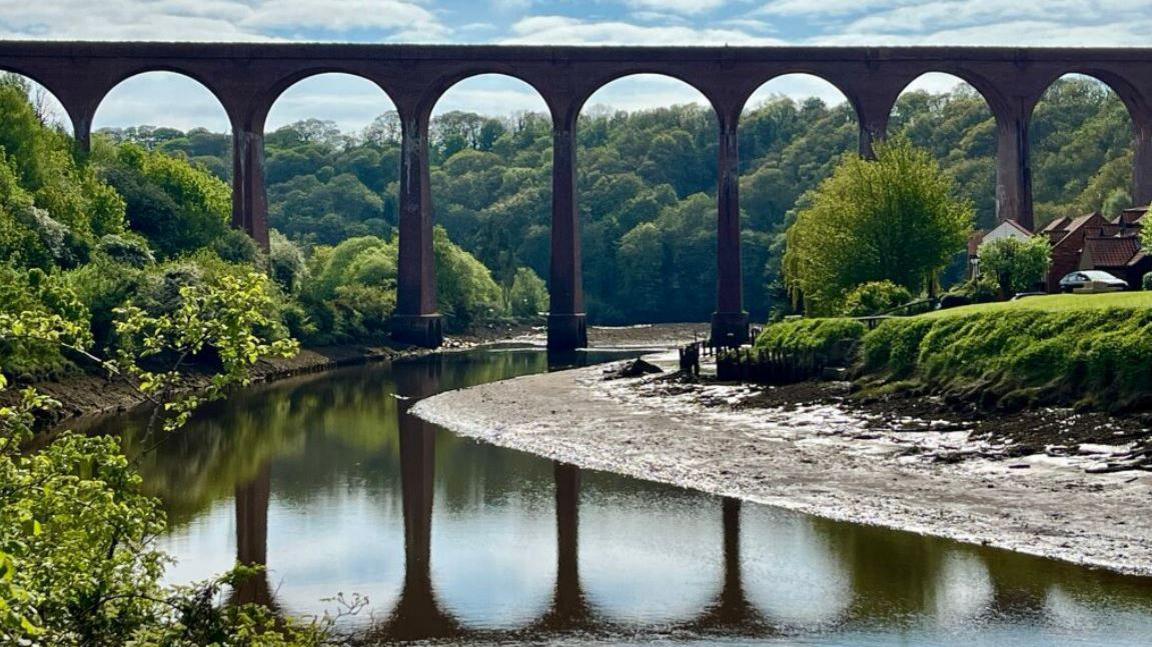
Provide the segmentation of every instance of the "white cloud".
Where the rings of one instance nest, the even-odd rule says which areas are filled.
[[[602,87],[589,98],[584,107],[583,112],[599,110],[605,108],[613,110],[634,110],[672,105],[693,104],[707,105],[707,100],[700,92],[682,81],[659,75],[649,74],[638,74],[619,79]]]
[[[344,0],[338,3],[327,0],[143,0],[52,0],[47,2],[29,3],[22,0],[0,0],[0,37],[45,39],[201,41],[244,41],[272,39],[276,31],[292,31],[308,35],[368,30],[382,31],[382,39],[401,34],[422,42],[444,40],[452,30],[429,10],[412,0]]]
[[[642,26],[620,21],[586,21],[563,16],[533,16],[518,21],[511,27],[511,35],[502,42],[520,44],[592,45],[762,45],[784,44],[781,40],[750,35],[738,29],[697,28],[680,26]]]
[[[370,29],[396,30],[412,34],[420,40],[439,40],[451,33],[450,29],[425,8],[415,3],[398,0],[348,0],[335,4],[321,0],[265,0],[256,5],[251,15],[241,21],[242,26],[256,30],[279,29],[292,29],[323,30],[335,32]]]
[[[758,14],[793,16],[801,15],[806,16],[816,15],[827,16],[838,16],[860,14],[879,9],[908,4],[913,4],[923,0],[772,0],[753,13]]]
[[[637,9],[686,14],[691,15],[710,12],[725,5],[727,0],[624,0],[627,5]]]
[[[530,8],[533,4],[533,0],[488,0],[493,9],[503,12],[509,12],[524,11]]]

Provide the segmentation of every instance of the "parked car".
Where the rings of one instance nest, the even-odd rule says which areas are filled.
[[[1096,270],[1082,270],[1067,274],[1058,282],[1062,292],[1070,292],[1077,290],[1110,291],[1127,289],[1128,283],[1107,272]]]
[[[1041,296],[1045,296],[1048,294],[1046,292],[1036,291],[1032,291],[1028,292],[1024,292],[1016,293],[1011,299],[1012,301],[1016,301],[1031,297]]]

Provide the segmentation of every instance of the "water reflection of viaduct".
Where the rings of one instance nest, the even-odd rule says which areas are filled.
[[[582,475],[578,467],[558,462],[553,465],[557,546],[556,578],[549,607],[541,616],[519,628],[506,631],[482,631],[468,628],[440,606],[431,576],[432,519],[435,484],[435,456],[436,428],[407,413],[412,403],[437,391],[439,364],[432,363],[420,370],[396,372],[397,391],[410,399],[399,406],[399,444],[404,534],[404,580],[399,598],[386,619],[369,629],[369,638],[383,642],[460,638],[497,638],[573,632],[607,632],[624,628],[598,613],[589,602],[581,584],[579,572],[579,506]],[[723,535],[723,582],[716,597],[699,616],[670,628],[674,630],[764,635],[769,626],[745,596],[740,571],[740,501],[726,498],[722,503]],[[265,465],[253,480],[235,488],[235,501],[237,562],[267,565],[268,519],[271,487],[271,470]],[[259,602],[278,610],[279,606],[267,575],[246,579],[232,594],[233,602]]]
[[[263,145],[265,119],[278,96],[297,81],[317,74],[339,72],[361,76],[379,85],[394,102],[402,121],[399,283],[396,336],[418,343],[437,346],[440,340],[433,253],[428,135],[432,110],[441,96],[458,81],[490,72],[512,76],[532,85],[548,105],[553,123],[553,173],[549,345],[565,350],[586,345],[576,184],[576,126],[581,107],[596,90],[619,77],[640,73],[660,74],[679,79],[699,90],[710,102],[718,117],[717,297],[712,333],[718,338],[740,340],[748,333],[741,292],[738,144],[740,114],[752,93],[770,79],[789,73],[812,73],[838,87],[855,110],[860,130],[859,152],[870,155],[873,141],[884,136],[895,99],[910,82],[928,71],[950,73],[969,83],[983,96],[995,118],[998,132],[997,205],[999,219],[1013,218],[1031,228],[1033,219],[1028,129],[1033,109],[1048,85],[1065,73],[1085,73],[1109,85],[1126,105],[1136,134],[1132,197],[1137,204],[1152,201],[1152,53],[1145,49],[964,48],[948,47],[755,48],[423,46],[378,45],[0,42],[0,68],[29,76],[54,93],[68,111],[79,145],[87,147],[94,114],[109,90],[128,77],[147,71],[172,71],[198,80],[218,98],[230,119],[233,135],[233,222],[266,246],[268,234]]]
[[[621,627],[597,613],[586,597],[579,578],[579,510],[580,470],[572,465],[555,464],[557,544],[556,579],[549,608],[542,616],[518,629],[500,632],[474,630],[466,627],[440,606],[431,578],[431,550],[434,432],[417,421],[401,430],[402,483],[405,548],[405,575],[400,597],[388,617],[368,630],[370,638],[384,642],[454,638],[492,638],[576,632],[608,632]],[[701,614],[670,629],[685,631],[745,635],[770,633],[770,626],[745,596],[740,573],[739,531],[740,501],[732,499],[723,500],[724,576],[720,592]],[[271,474],[266,468],[252,481],[236,489],[236,538],[237,562],[249,564],[267,564],[267,519]],[[279,608],[267,575],[245,579],[231,595],[234,602],[256,602]]]
[[[369,627],[367,638],[381,643],[429,639],[523,639],[574,632],[613,635],[629,635],[645,628],[622,623],[590,601],[580,575],[580,521],[581,471],[572,465],[557,463],[553,466],[557,552],[554,584],[547,609],[515,630],[482,630],[469,627],[441,605],[432,579],[431,564],[437,428],[406,413],[412,403],[441,390],[443,364],[431,361],[393,372],[396,392],[406,397],[397,408],[404,545],[404,577],[400,595],[387,617]],[[873,622],[896,616],[912,617],[932,614],[934,592],[949,554],[960,555],[964,552],[918,535],[812,520],[831,553],[841,556],[848,596],[816,622],[826,626]],[[658,633],[685,632],[701,635],[764,637],[796,629],[796,619],[754,603],[747,587],[756,585],[745,577],[741,553],[742,504],[733,498],[720,500],[722,529],[721,577],[715,594],[695,615],[647,627]],[[1088,583],[1067,566],[1048,564],[1042,578],[1033,559],[997,552],[979,559],[987,569],[989,591],[981,606],[985,619],[1011,615],[1014,622],[1042,621],[1046,613],[1044,603],[1049,588],[1065,574],[1069,589],[1082,588]],[[235,489],[236,540],[237,562],[266,565],[271,474],[267,465],[252,480]],[[256,577],[239,585],[232,599],[280,607],[267,577]],[[1147,601],[1147,588],[1133,598]],[[804,605],[814,600],[794,600]]]

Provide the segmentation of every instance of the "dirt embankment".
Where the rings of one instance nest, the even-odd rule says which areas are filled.
[[[659,376],[605,380],[603,366],[525,377],[442,394],[417,403],[414,414],[462,434],[574,464],[751,500],[830,518],[931,534],[1136,574],[1152,575],[1152,515],[1145,514],[1152,489],[1152,473],[1136,470],[1096,475],[1085,471],[1130,446],[1140,434],[1141,419],[1083,418],[1069,411],[1048,409],[1012,420],[942,415],[930,405],[847,402],[847,385],[807,385],[789,390],[725,384],[679,385]],[[664,354],[657,362],[670,369],[675,363],[675,354]]]
[[[42,423],[48,426],[76,417],[98,415],[124,411],[144,404],[144,399],[127,383],[95,373],[78,373],[59,380],[25,384],[0,392],[0,406],[11,404],[18,400],[20,387],[30,386],[60,402],[62,406],[52,411]],[[252,369],[252,382],[261,383],[353,365],[372,363],[427,354],[432,350],[400,345],[341,345],[335,346],[304,348],[295,358],[262,360]],[[589,339],[592,346],[613,348],[666,346],[692,341],[694,336],[706,334],[708,324],[658,324],[622,327],[589,327]],[[522,343],[543,346],[546,342],[546,331],[544,326],[492,324],[475,327],[466,334],[447,337],[441,350],[445,352],[464,351],[485,345],[501,343]],[[184,376],[183,391],[192,392],[206,388],[210,377],[207,373],[193,369]]]

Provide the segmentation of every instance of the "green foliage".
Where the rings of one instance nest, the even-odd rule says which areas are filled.
[[[1152,386],[1152,307],[1092,307],[1121,301],[1082,300],[1080,305],[1063,309],[1066,302],[1038,303],[1055,297],[1038,297],[1017,302],[1021,307],[990,308],[984,305],[952,310],[936,315],[887,320],[863,338],[863,372],[876,382],[900,382],[945,395],[979,399],[985,405],[1019,406],[1025,403],[1075,403],[1111,410],[1148,407]]]
[[[254,266],[263,265],[263,253],[254,239],[242,230],[228,228],[211,244],[211,249],[223,260],[230,263],[243,264]]]
[[[791,352],[814,352],[830,353],[836,344],[845,340],[855,341],[864,337],[867,327],[857,320],[842,318],[789,319],[768,325],[756,339],[754,347],[759,350],[765,350]]]
[[[125,200],[127,218],[132,229],[145,237],[162,258],[170,258],[211,245],[226,234],[231,212],[230,186],[203,170],[192,166],[185,161],[162,153],[146,150],[133,144],[123,144],[117,148],[103,169],[103,176]]]
[[[1001,294],[1005,297],[1017,292],[1024,292],[1034,289],[1037,284],[1043,282],[1051,262],[1051,246],[1046,237],[1035,236],[1024,242],[1014,238],[1004,238],[983,244],[979,248],[979,266],[981,273],[985,274],[999,286]]]
[[[1142,281],[1142,289],[1147,290],[1152,290],[1152,271],[1143,276]]]
[[[316,248],[310,261],[307,276],[300,289],[300,296],[307,318],[294,323],[299,330],[308,334],[307,340],[318,343],[346,342],[355,339],[382,339],[389,333],[388,320],[395,307],[397,246],[374,236],[348,239],[334,248]]]
[[[445,228],[437,226],[434,230],[433,246],[436,257],[437,291],[439,309],[449,330],[462,330],[477,320],[496,317],[504,313],[503,294],[488,268],[473,256],[450,240]]]
[[[66,134],[44,123],[29,100],[27,84],[17,77],[0,74],[0,165],[0,261],[47,270],[55,266],[71,267],[86,260],[89,251],[100,236],[124,232],[124,206],[118,195],[98,178],[91,168],[78,164],[74,158],[72,141]]]
[[[295,294],[300,288],[303,282],[308,277],[308,269],[304,252],[300,247],[276,230],[271,230],[270,235],[270,247],[268,255],[269,272],[278,285],[288,294]]]
[[[507,309],[512,316],[524,320],[534,320],[538,318],[540,313],[548,311],[549,303],[549,296],[546,284],[538,275],[529,268],[522,267],[517,269],[507,295]]]
[[[831,177],[824,181],[814,196],[812,204],[798,215],[797,220],[788,230],[784,267],[789,291],[803,299],[806,310],[812,314],[832,313],[842,309],[847,292],[868,281],[888,280],[916,294],[933,283],[940,270],[962,249],[974,215],[970,203],[955,196],[953,180],[943,173],[927,151],[914,148],[907,140],[895,139],[878,146],[876,161],[845,157]]]
[[[851,317],[856,317],[885,314],[902,305],[909,303],[912,299],[911,293],[905,288],[887,280],[864,283],[851,290],[845,298],[844,306],[842,314]]]
[[[62,279],[89,311],[89,324],[94,347],[102,352],[111,348],[115,344],[114,325],[116,311],[143,289],[148,278],[145,271],[130,264],[116,262],[111,258],[98,256],[92,262],[62,275]]]
[[[114,262],[137,268],[142,268],[155,262],[155,258],[148,246],[146,241],[137,236],[129,234],[122,235],[108,234],[100,239],[97,249],[98,254],[102,255]]]
[[[0,264],[0,326],[7,322],[9,334],[0,334],[0,370],[9,376],[26,380],[47,378],[60,375],[73,367],[61,351],[59,336],[46,341],[32,331],[21,330],[27,326],[18,323],[20,318],[33,318],[37,321],[52,321],[62,328],[66,322],[72,341],[88,342],[88,310],[76,295],[60,277],[46,274],[38,269],[26,270]]]
[[[136,380],[143,395],[163,400],[165,410],[172,413],[172,418],[164,422],[166,431],[182,426],[192,411],[204,401],[222,397],[226,388],[235,384],[246,385],[249,368],[263,357],[290,357],[296,354],[299,345],[278,329],[280,324],[265,314],[273,308],[266,276],[254,272],[240,278],[226,274],[207,284],[179,287],[179,306],[172,311],[154,317],[138,306],[126,306],[118,311],[116,330],[120,343],[118,350],[118,370]],[[196,395],[172,399],[182,377],[180,372],[186,360],[209,348],[213,349],[220,362],[220,370],[207,389]],[[146,368],[145,360],[162,354],[175,357],[176,361],[168,371],[155,372]],[[261,331],[270,328],[280,334],[262,335]]]
[[[29,450],[35,412],[57,404],[27,388],[16,404],[0,408],[0,643],[9,644],[66,646],[149,644],[319,645],[327,640],[330,622],[301,623],[276,618],[269,609],[253,605],[230,607],[220,604],[219,588],[251,573],[241,567],[217,580],[194,587],[165,590],[160,583],[167,557],[155,547],[155,537],[166,527],[158,501],[141,493],[141,477],[120,450],[120,440],[113,436],[88,436],[64,432]],[[119,362],[106,364],[113,372],[127,370],[142,393],[176,414],[166,427],[170,430],[182,423],[191,409],[232,385],[246,382],[248,367],[265,353],[282,354],[292,351],[292,342],[269,342],[253,332],[261,322],[251,313],[261,311],[261,277],[255,274],[245,282],[228,282],[185,295],[185,307],[178,313],[159,319],[147,317],[141,310],[127,310],[117,325],[123,335],[140,339],[141,356],[123,353]],[[215,344],[225,364],[204,398],[187,396],[172,401],[173,391],[156,386],[168,382],[168,373],[152,373],[140,368],[138,362],[166,352],[181,357],[205,343]],[[0,341],[33,340],[42,344],[68,345],[77,352],[86,352],[86,327],[68,317],[42,310],[0,311]],[[0,391],[8,385],[0,374]]]

